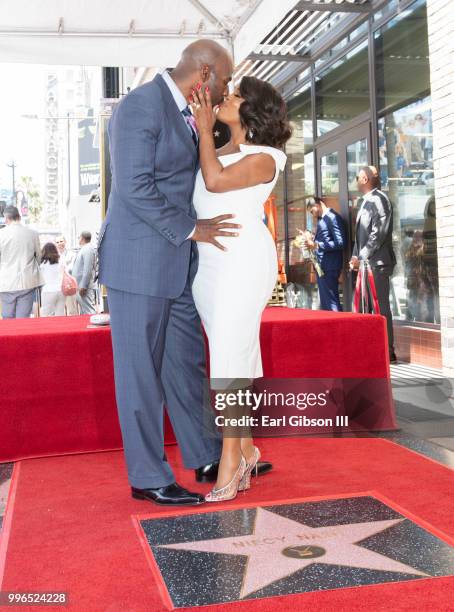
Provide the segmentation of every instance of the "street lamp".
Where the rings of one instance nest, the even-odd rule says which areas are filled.
[[[16,165],[13,159],[10,164],[7,164],[7,167],[11,168],[12,172],[12,195],[11,202],[14,206],[16,203],[16,199],[15,178],[15,173]]]

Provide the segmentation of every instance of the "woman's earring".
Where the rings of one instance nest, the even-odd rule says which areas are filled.
[[[248,133],[249,140],[252,140],[254,133],[253,135],[253,131],[251,128]]]

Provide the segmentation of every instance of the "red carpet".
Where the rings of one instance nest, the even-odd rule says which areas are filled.
[[[119,449],[122,445],[115,400],[110,328],[87,329],[88,316],[0,320],[0,364],[8,364],[8,383],[3,385],[0,397],[0,462],[53,455]],[[360,390],[365,397],[379,396],[382,403],[371,420],[371,430],[383,431],[395,428],[394,413],[388,378],[389,374],[385,322],[381,316],[268,307],[262,316],[261,341],[265,377],[270,378],[341,378],[373,379],[382,384],[378,393],[364,381],[366,388]],[[174,442],[173,431],[166,427],[166,442]]]
[[[121,451],[27,460],[21,462],[3,580],[0,590],[45,591],[69,591],[70,604],[66,609],[79,612],[151,612],[165,609],[132,521],[131,515],[165,514],[169,511],[148,503],[132,500],[129,496],[123,456]],[[260,441],[264,456],[275,463],[274,472],[258,480],[248,494],[239,496],[237,503],[264,502],[335,495],[346,495],[376,491],[404,509],[417,522],[428,522],[432,529],[440,530],[446,539],[454,537],[454,514],[452,510],[452,493],[454,489],[454,474],[452,470],[385,440],[375,439],[266,439]],[[443,611],[454,610],[454,576],[320,592],[217,606],[216,610],[297,610],[322,611],[343,610]],[[194,487],[192,473],[176,467],[177,479],[185,486]],[[172,446],[168,451],[169,459],[175,463],[179,450]],[[233,508],[235,501],[221,506]],[[205,492],[209,485],[199,486]]]

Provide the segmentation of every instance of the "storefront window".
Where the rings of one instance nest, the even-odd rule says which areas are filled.
[[[412,12],[407,11],[404,20],[401,15],[376,34],[378,104],[381,116],[378,122],[380,173],[383,190],[388,193],[394,209],[394,246],[397,262],[392,282],[393,313],[395,318],[412,322],[439,323],[437,247],[434,186],[432,124],[427,39],[427,28],[425,6],[418,2]]]
[[[347,13],[332,11],[318,19],[315,26],[310,27],[308,34],[305,38],[303,45],[297,50],[301,53],[307,53],[315,43],[319,41],[321,37],[325,35],[330,31],[337,27],[349,17]]]
[[[399,0],[389,0],[380,10],[375,12],[373,15],[373,19],[375,22],[380,21],[384,16],[389,14],[393,12],[395,12],[398,7],[399,3]]]
[[[369,110],[369,85],[368,52],[367,41],[363,42],[344,56],[316,78],[316,103],[317,135],[320,136],[351,120],[357,116]]]
[[[283,173],[279,173],[279,177],[272,194],[275,196],[276,214],[277,218],[276,237],[276,242],[279,264],[283,264],[285,266],[285,212],[285,195],[284,178]]]
[[[298,233],[298,229],[303,230],[309,228],[309,216],[306,207],[306,196],[315,194],[314,159],[312,119],[311,91],[310,83],[300,89],[288,102],[289,114],[293,129],[293,134],[286,146],[286,152],[288,157],[286,170],[287,194],[288,229],[290,246],[288,272],[288,280],[296,285],[299,292],[298,306],[312,308],[312,284],[308,294],[303,287],[309,286],[307,275],[310,271],[302,261],[301,250],[291,244]]]
[[[401,107],[428,95],[430,88],[430,75],[426,9],[425,2],[417,2],[409,9],[403,11],[375,34],[375,59],[377,111],[381,113]]]
[[[323,196],[333,197],[334,196],[338,197],[339,193],[339,167],[338,152],[336,151],[321,157],[321,180]]]
[[[352,43],[357,39],[362,36],[366,34],[368,30],[368,23],[369,22],[365,21],[358,27],[351,32],[340,40],[339,42],[324,53],[321,56],[315,63],[315,68],[318,69],[343,49]]]
[[[368,164],[368,143],[366,137],[350,144],[346,147],[347,157],[347,175],[348,195],[350,215],[350,238],[351,242],[350,247],[353,251],[355,232],[356,234],[356,222],[361,195],[362,195],[358,189],[358,183],[356,178],[362,168]]]

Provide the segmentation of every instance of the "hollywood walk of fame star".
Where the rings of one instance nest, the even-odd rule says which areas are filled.
[[[247,535],[172,544],[159,546],[162,548],[232,555],[246,555],[248,559],[239,598],[243,598],[314,563],[320,563],[373,570],[396,572],[420,576],[430,576],[425,573],[388,557],[360,546],[358,542],[395,525],[406,519],[400,519],[354,523],[313,528],[258,507],[256,511],[255,527],[252,534]]]

